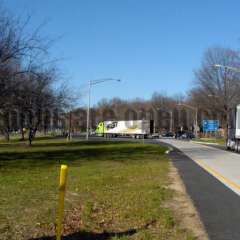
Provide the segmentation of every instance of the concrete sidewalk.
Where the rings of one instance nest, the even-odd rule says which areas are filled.
[[[204,169],[232,190],[240,196],[240,154],[235,153],[226,151],[209,146],[203,145],[196,143],[171,139],[161,139],[160,141],[171,145],[177,148],[194,161]]]

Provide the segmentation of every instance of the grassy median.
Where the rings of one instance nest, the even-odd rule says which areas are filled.
[[[226,139],[224,138],[197,138],[192,140],[195,141],[206,143],[212,143],[221,145],[225,145],[226,143]]]
[[[55,209],[56,209],[59,167],[63,163],[69,165],[69,174],[68,178],[64,227],[65,239],[79,239],[83,240],[90,239],[98,240],[123,239],[137,239],[141,240],[170,239],[176,240],[187,239],[194,239],[187,231],[180,230],[170,209],[164,207],[166,202],[171,200],[174,194],[168,187],[169,181],[168,177],[169,165],[168,159],[164,153],[166,149],[157,145],[146,145],[138,143],[116,142],[109,143],[97,142],[88,143],[77,141],[67,143],[63,140],[47,140],[43,139],[35,142],[33,146],[29,147],[24,143],[0,143],[0,239],[55,239],[47,236],[54,236]]]

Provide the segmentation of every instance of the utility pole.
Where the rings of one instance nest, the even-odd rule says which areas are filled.
[[[106,78],[107,79],[91,80],[89,81],[88,86],[88,98],[87,115],[87,122],[86,126],[87,124],[86,131],[86,139],[88,142],[89,138],[89,134],[90,122],[90,112],[91,96],[91,89],[93,85],[101,84],[101,83],[109,81],[115,81],[119,82],[121,81],[120,79]]]
[[[90,102],[91,98],[90,100],[91,92],[91,81],[89,81],[88,92],[88,100],[87,115],[87,120],[86,135],[86,139],[88,142],[89,138],[89,127],[90,113]]]
[[[195,119],[194,123],[195,121],[194,126],[195,124],[194,129],[194,133],[196,138],[198,135],[198,108],[187,104],[182,103],[178,103],[179,106],[183,106],[191,109],[194,111],[195,111]]]
[[[198,109],[196,106],[195,111],[195,125],[194,129],[195,133],[195,137],[199,136],[198,135]]]
[[[69,124],[68,133],[67,140],[70,141],[72,137],[72,131],[71,133],[72,129],[72,112],[70,109],[69,116],[69,122],[68,126]]]
[[[172,134],[173,130],[173,112],[174,111],[170,110],[170,131]]]

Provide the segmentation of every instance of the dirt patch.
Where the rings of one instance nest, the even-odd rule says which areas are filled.
[[[180,227],[180,228],[185,229],[191,231],[196,238],[196,239],[203,240],[209,240],[209,238],[203,225],[201,221],[198,213],[191,199],[188,195],[186,191],[185,187],[177,170],[173,165],[171,162],[170,168],[170,172],[169,174],[171,182],[169,187],[173,190],[174,190],[176,194],[175,194],[173,199],[169,204],[168,202],[167,207],[169,207],[173,210]]]

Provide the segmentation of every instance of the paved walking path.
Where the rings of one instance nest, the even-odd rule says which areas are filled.
[[[240,155],[211,147],[193,143],[169,139],[165,139],[160,142],[172,145],[175,149],[168,154],[172,159],[174,164],[177,168],[189,194],[200,215],[202,221],[211,240],[236,240],[240,239],[240,191],[239,187],[240,181]]]
[[[186,141],[182,141],[170,139],[163,139],[162,142],[170,144],[180,150],[189,157],[193,160],[199,165],[215,177],[220,181],[239,195],[240,195],[240,154],[219,149],[213,147],[191,142]]]

